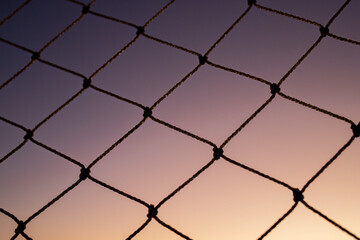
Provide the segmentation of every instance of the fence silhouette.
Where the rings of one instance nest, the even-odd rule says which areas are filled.
[[[280,185],[292,193],[294,202],[290,209],[269,225],[257,239],[263,239],[294,211],[300,203],[315,214],[355,239],[360,239],[360,237],[350,229],[315,208],[305,200],[305,191],[354,141],[358,140],[360,133],[360,123],[335,113],[288,95],[281,90],[281,86],[296,69],[325,38],[332,38],[357,47],[360,45],[359,41],[340,36],[331,31],[331,25],[342,12],[350,4],[351,0],[347,0],[329,20],[325,26],[315,21],[261,5],[255,0],[247,0],[248,6],[239,16],[210,47],[204,55],[192,50],[153,36],[146,32],[147,27],[161,14],[169,8],[176,0],[170,1],[164,6],[143,25],[139,26],[133,23],[97,12],[92,10],[93,0],[87,5],[79,1],[73,0],[67,0],[72,3],[79,6],[79,16],[48,42],[38,50],[30,49],[0,36],[1,43],[6,44],[30,54],[31,58],[25,66],[20,69],[7,80],[1,79],[0,92],[13,82],[24,72],[31,68],[36,61],[68,73],[82,79],[83,83],[82,88],[31,129],[7,118],[6,116],[0,116],[0,120],[24,132],[24,139],[20,144],[3,156],[1,156],[0,165],[7,160],[15,153],[29,142],[33,143],[75,165],[79,168],[79,179],[26,219],[21,220],[12,213],[0,206],[0,212],[14,221],[17,225],[11,239],[15,239],[20,235],[26,239],[33,239],[26,233],[27,225],[52,206],[56,202],[61,201],[63,197],[84,181],[90,181],[148,208],[147,220],[136,229],[125,239],[131,239],[143,230],[152,221],[156,221],[165,228],[185,239],[193,239],[191,236],[159,218],[158,212],[164,204],[185,188],[217,161],[225,161],[250,172],[259,177]],[[347,124],[353,133],[340,149],[304,184],[300,189],[260,171],[227,156],[224,147],[237,135],[262,111],[277,97],[298,104],[310,111],[316,111]],[[114,187],[91,175],[91,168],[100,163],[103,158],[143,125],[147,121],[151,121],[208,145],[213,154],[213,158],[197,171],[189,178],[171,192],[157,204],[149,203],[135,196]],[[180,128],[168,122],[162,120],[153,115],[153,110],[175,91],[204,65],[245,77],[250,81],[256,81],[268,86],[270,97],[219,145],[212,142],[185,129]],[[207,58],[218,45],[246,16],[254,8],[264,11],[290,18],[307,23],[311,27],[319,29],[319,36],[307,50],[276,84],[265,79],[211,61]],[[96,91],[111,98],[121,101],[143,110],[143,118],[88,165],[86,166],[75,159],[36,139],[36,131],[53,118],[58,113],[68,106],[74,100],[81,97],[83,93],[90,90]],[[120,55],[136,43],[139,38],[145,38],[184,52],[198,59],[198,64],[184,76],[179,77],[179,81],[150,106],[145,106],[133,100],[123,97],[99,87],[92,81],[95,76],[110,64]],[[132,39],[92,73],[88,76],[42,58],[42,53],[51,45],[55,44],[58,39],[87,15],[91,15],[134,29],[134,35]],[[0,22],[0,27],[30,4],[33,0],[27,0]]]

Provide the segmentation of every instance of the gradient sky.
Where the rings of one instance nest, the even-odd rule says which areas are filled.
[[[257,239],[294,204],[292,192],[284,187],[220,159],[159,209],[159,218],[195,240],[214,240]],[[266,108],[223,148],[227,157],[260,171],[300,189],[353,135],[349,124],[277,96]],[[212,159],[212,147],[149,119],[90,170],[92,176],[154,206]],[[219,145],[229,136],[271,96],[268,85],[205,64],[152,111],[154,116]],[[210,61],[277,83],[319,37],[319,27],[252,7],[250,11],[207,57]],[[29,223],[24,231],[35,240],[86,239],[125,239],[146,221],[147,207],[96,184],[87,179]],[[142,109],[98,92],[90,88],[33,133],[35,139],[69,156],[87,166],[142,119]],[[280,87],[283,93],[345,117],[356,123],[360,122],[360,46],[326,37],[320,43]],[[138,40],[92,79],[94,85],[149,107],[199,64],[196,56],[140,36]],[[0,164],[0,207],[13,214],[20,220],[25,220],[77,180],[79,175],[79,167],[29,141],[21,149]],[[247,0],[177,0],[146,27],[147,34],[203,54],[247,8]],[[0,116],[31,129],[82,88],[82,78],[35,61],[30,67],[0,91]],[[88,76],[134,38],[137,29],[88,14],[40,54],[40,58]],[[358,137],[333,164],[309,186],[304,195],[307,203],[360,237],[360,141]],[[81,6],[64,0],[34,0],[0,27],[0,37],[36,52],[81,14]],[[352,238],[299,203],[294,211],[265,238],[270,240],[301,239],[347,240]],[[139,25],[143,24],[169,1],[163,0],[97,0],[90,10]],[[345,0],[258,0],[259,4],[306,18],[325,25],[342,5]],[[360,41],[360,1],[353,0],[330,26],[330,33]],[[30,61],[31,54],[0,41],[0,85]],[[24,131],[0,120],[0,158],[4,156],[23,141]],[[144,240],[183,239],[153,220],[134,239]],[[17,224],[10,218],[0,213],[0,239],[11,239]],[[0,21],[25,1],[19,0],[0,0]]]

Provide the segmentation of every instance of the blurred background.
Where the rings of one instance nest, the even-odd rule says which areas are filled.
[[[158,209],[158,217],[192,239],[205,240],[257,239],[294,204],[292,191],[282,186],[220,159]],[[300,189],[353,135],[348,123],[276,96],[274,100],[224,147],[225,156]],[[212,146],[148,119],[139,128],[91,168],[91,176],[150,204],[156,205],[213,158]],[[269,85],[205,64],[151,111],[155,117],[210,141],[219,146],[271,96]],[[253,7],[208,56],[209,61],[277,83],[321,35],[317,26]],[[86,239],[125,239],[146,221],[148,209],[142,205],[86,179],[26,225],[25,233],[35,240]],[[142,109],[89,88],[35,131],[33,138],[87,166],[144,118]],[[347,118],[356,123],[360,122],[360,67],[360,46],[326,36],[280,87],[283,93]],[[140,35],[134,43],[92,78],[92,85],[149,107],[199,64],[197,56],[163,44]],[[29,141],[17,151],[0,163],[0,207],[16,216],[20,220],[25,220],[79,179],[80,167]],[[177,0],[145,27],[146,34],[202,54],[206,52],[248,7],[246,0]],[[31,130],[82,88],[83,78],[35,60],[28,68],[0,90],[0,116]],[[136,36],[136,28],[88,13],[40,54],[40,58],[89,77]],[[360,143],[358,138],[303,192],[306,202],[356,235],[360,237]],[[0,27],[0,38],[36,52],[82,14],[82,5],[63,0],[33,0]],[[265,237],[273,240],[294,239],[355,239],[299,203],[295,210]],[[142,26],[170,1],[164,0],[99,0],[89,7],[91,11]],[[258,4],[316,21],[324,26],[343,4],[344,0],[271,0],[257,0]],[[32,54],[0,41],[0,86],[30,62]],[[351,1],[329,28],[332,34],[360,41],[360,1]],[[0,158],[4,157],[23,141],[24,131],[4,121],[0,121]],[[148,240],[157,239],[183,239],[153,219],[134,239]],[[0,214],[0,239],[11,239],[17,226],[16,222],[4,214]],[[0,20],[4,19],[25,1],[21,0],[0,0]],[[78,3],[89,4],[86,0]]]

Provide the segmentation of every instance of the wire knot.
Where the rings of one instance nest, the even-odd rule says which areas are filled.
[[[351,127],[352,131],[353,131],[354,137],[359,137],[360,135],[360,123],[359,121],[358,125],[352,123]]]
[[[201,65],[205,64],[207,60],[207,56],[203,55],[205,56],[199,55],[199,61],[200,65]]]
[[[158,212],[157,210],[158,209],[153,206],[155,205],[150,205],[148,208],[148,212],[147,216],[148,218],[152,218],[156,216]]]
[[[254,4],[256,4],[256,0],[248,0],[248,5],[251,6]]]
[[[83,6],[82,10],[82,14],[87,14],[89,11],[90,7],[88,6]]]
[[[145,107],[143,115],[144,118],[150,117],[152,115],[152,111],[151,108],[147,107]]]
[[[26,135],[25,133],[24,139],[27,140],[33,137],[33,131],[28,129],[27,131],[26,129]]]
[[[91,79],[84,78],[83,81],[83,88],[88,88],[91,84]]]
[[[35,60],[39,58],[40,57],[40,53],[38,52],[33,52],[32,56],[31,57],[32,60]]]
[[[89,168],[85,168],[83,167],[80,172],[79,179],[83,181],[84,180],[88,178],[90,173],[90,169]]]
[[[321,26],[320,29],[321,36],[324,37],[328,35],[329,31],[330,30],[326,27]]]
[[[143,34],[145,31],[144,27],[140,26],[138,27],[137,28],[136,34],[139,35]]]
[[[303,194],[302,193],[299,189],[294,189],[292,190],[293,192],[293,200],[296,202],[302,201],[304,198]]]
[[[15,233],[18,234],[19,234],[23,233],[24,229],[25,231],[26,225],[23,221],[19,221],[18,224],[17,228],[15,229]]]
[[[273,93],[273,95],[280,92],[280,88],[278,84],[273,83],[270,85],[271,93],[272,95]]]
[[[221,148],[214,147],[213,150],[213,157],[216,161],[217,160],[221,157],[223,153],[223,149]]]

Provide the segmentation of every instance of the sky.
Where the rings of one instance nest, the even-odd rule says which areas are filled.
[[[31,61],[32,54],[3,42],[8,41],[36,52],[81,15],[82,5],[65,0],[33,0],[0,27],[0,115],[0,197],[0,208],[25,221],[79,179],[80,167],[29,140],[11,156],[4,157],[24,141],[24,130],[1,120],[5,119],[32,130],[83,87],[83,78],[36,60],[9,84],[3,84]],[[222,157],[158,208],[158,218],[190,238],[198,240],[214,240],[257,239],[294,205],[292,190],[233,164]],[[354,136],[349,123],[288,100],[276,94],[271,102],[223,147],[224,156],[283,182],[292,187],[300,189]],[[91,176],[150,205],[156,205],[213,159],[213,146],[147,118],[145,122],[102,158],[91,169]],[[269,85],[206,63],[152,109],[152,116],[197,136],[219,147],[271,96]],[[320,27],[252,6],[249,11],[207,56],[209,62],[252,75],[272,83],[278,83],[320,36]],[[148,207],[97,184],[87,178],[28,223],[24,232],[35,240],[85,239],[126,239],[147,220]],[[144,119],[142,108],[102,93],[90,87],[34,131],[33,139],[87,166]],[[282,93],[343,117],[357,124],[360,120],[360,93],[360,46],[326,36],[285,80],[280,87]],[[199,64],[198,56],[150,39],[141,34],[133,44],[92,77],[92,85],[149,108]],[[176,0],[145,27],[145,34],[203,55],[248,8],[248,0]],[[73,71],[88,78],[114,55],[136,37],[136,28],[88,13],[40,53],[41,59]],[[355,138],[342,154],[304,190],[304,201],[360,238],[360,138]],[[356,239],[333,225],[299,202],[295,210],[264,238],[270,240],[299,239]],[[142,26],[170,1],[163,0],[98,0],[89,7],[91,11]],[[324,27],[343,4],[345,0],[257,0],[257,4],[315,21]],[[360,1],[352,0],[329,27],[330,33],[360,42]],[[133,238],[140,240],[177,240],[182,238],[152,218],[148,225]],[[18,224],[11,218],[0,212],[0,239],[11,239]],[[0,0],[0,22],[25,1],[21,0]],[[90,1],[80,0],[85,5]],[[20,235],[15,239],[26,239]]]

